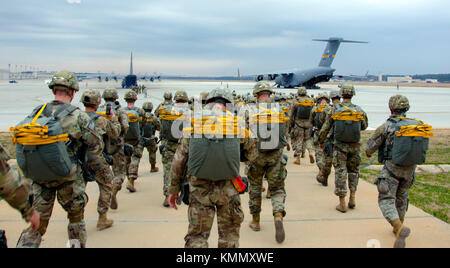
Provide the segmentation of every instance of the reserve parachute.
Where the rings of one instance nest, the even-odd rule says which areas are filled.
[[[315,104],[313,100],[309,98],[304,98],[295,104],[295,110],[294,115],[296,119],[309,119],[311,112]]]
[[[140,109],[137,107],[133,107],[131,108],[127,107],[123,109],[127,112],[129,120],[129,128],[126,134],[125,135],[125,141],[128,142],[132,142],[139,141],[141,136],[140,123],[142,120],[138,111]]]
[[[347,106],[342,104],[337,105],[336,113],[332,117],[334,120],[334,136],[335,140],[346,143],[353,143],[360,142],[361,132],[361,122],[365,120],[364,117],[363,112],[358,106],[351,104]]]
[[[258,106],[257,108],[259,112],[250,116],[249,125],[251,130],[256,131],[258,139],[258,148],[260,152],[268,152],[280,149],[285,147],[287,143],[285,135],[287,127],[287,122],[289,122],[289,117],[285,116],[284,112],[277,109],[268,109]]]

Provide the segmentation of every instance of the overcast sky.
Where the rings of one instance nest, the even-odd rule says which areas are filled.
[[[36,66],[52,70],[66,69],[78,72],[105,72],[128,73],[130,52],[134,51],[134,73],[154,73],[185,75],[236,75],[238,67],[244,75],[294,68],[309,68],[317,65],[325,47],[325,43],[313,42],[314,38],[342,37],[346,39],[368,41],[370,44],[341,44],[332,67],[337,69],[336,74],[376,74],[380,72],[396,74],[450,73],[450,0],[316,0],[243,0],[239,1],[193,0],[148,1],[138,0],[1,0],[0,5],[0,69],[8,69],[8,64]]]

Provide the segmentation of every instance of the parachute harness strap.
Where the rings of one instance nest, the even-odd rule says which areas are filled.
[[[11,127],[9,131],[13,132],[12,139],[12,143],[14,144],[18,143],[22,145],[44,145],[59,142],[64,142],[69,141],[68,134],[64,134],[56,136],[48,136],[48,126],[43,126],[36,123],[37,120],[40,116],[48,104],[46,103],[39,111],[34,118],[31,123],[22,125],[17,127]]]

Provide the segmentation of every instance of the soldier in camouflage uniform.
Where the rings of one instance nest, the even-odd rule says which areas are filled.
[[[340,103],[340,96],[338,91],[330,91],[330,97],[332,104],[325,107],[319,117],[319,123],[321,126],[315,134],[315,138],[314,139],[317,150],[322,151],[323,158],[319,159],[317,156],[317,163],[319,167],[319,173],[315,179],[324,186],[328,186],[328,178],[331,172],[333,161],[333,129],[330,130],[326,140],[324,143],[324,149],[321,148],[319,142],[319,132],[325,121],[327,116],[331,112],[331,108],[335,105]]]
[[[88,197],[85,191],[86,183],[83,178],[81,167],[77,162],[73,162],[71,175],[60,180],[42,184],[34,182],[33,185],[34,198],[33,207],[41,216],[38,232],[32,233],[30,229],[24,230],[18,242],[18,247],[39,247],[41,242],[41,238],[46,232],[56,198],[66,212],[69,220],[68,230],[69,240],[75,240],[79,241],[81,247],[85,247],[87,239],[86,227],[84,220],[84,208],[88,201]],[[102,139],[96,132],[94,123],[90,119],[88,115],[77,108],[66,116],[60,119],[61,125],[64,132],[68,134],[70,140],[74,147],[71,148],[80,148],[85,145],[88,153],[92,154],[92,157],[101,157]],[[72,72],[62,71],[55,74],[52,79],[49,86],[55,96],[55,100],[51,102],[48,108],[52,108],[50,112],[54,113],[58,108],[65,104],[69,104],[73,101],[74,95],[79,89],[77,78]],[[69,156],[73,159],[77,158],[75,150],[69,149]]]
[[[108,209],[111,203],[112,193],[112,186],[114,175],[104,156],[91,159],[88,154],[89,167],[95,172],[95,178],[99,188],[99,198],[97,208],[99,214],[99,218],[97,224],[97,230],[100,231],[111,227],[115,221],[107,219],[107,215]],[[84,92],[81,98],[81,101],[86,108],[86,112],[95,124],[96,131],[103,139],[105,144],[109,143],[110,139],[114,139],[119,137],[121,129],[120,123],[114,113],[114,110],[111,106],[110,115],[106,118],[96,113],[96,112],[101,102],[101,95],[99,91],[91,89]],[[102,151],[106,154],[103,146]]]
[[[312,147],[311,133],[312,125],[309,119],[310,112],[303,119],[298,111],[300,108],[299,104],[305,102],[311,102],[313,106],[314,100],[307,96],[307,89],[301,86],[298,90],[298,97],[297,102],[292,105],[289,117],[291,121],[290,128],[291,137],[295,160],[294,164],[299,165],[301,164],[300,158],[304,153],[304,149],[308,150],[310,160],[310,164],[315,162],[314,155],[314,151]]]
[[[185,248],[206,248],[216,212],[219,236],[218,248],[239,248],[240,227],[244,217],[241,207],[241,202],[239,194],[231,180],[239,176],[239,148],[241,143],[239,134],[225,137],[229,143],[215,141],[216,146],[228,146],[226,158],[219,156],[212,160],[217,154],[209,155],[202,145],[205,141],[210,142],[202,133],[198,133],[194,130],[192,137],[182,139],[172,162],[169,191],[170,195],[170,207],[176,209],[182,182],[186,173],[190,190],[188,215],[189,223],[188,233],[185,237]],[[226,105],[232,103],[232,95],[228,89],[220,88],[212,91],[207,100],[208,106],[203,112],[203,116],[226,116],[230,118],[234,118],[230,112],[226,110]],[[198,162],[198,158],[207,160]],[[222,139],[224,133],[219,135]],[[193,155],[199,157],[194,159]],[[220,165],[220,169],[215,167]]]
[[[412,186],[414,181],[416,165],[408,166],[401,166],[394,164],[393,159],[388,157],[383,158],[384,165],[380,175],[376,181],[379,193],[378,202],[383,215],[392,226],[396,235],[396,241],[393,247],[405,247],[405,239],[410,235],[410,230],[407,226],[403,225],[408,207],[409,201],[409,190]],[[392,147],[396,129],[394,122],[389,120],[401,117],[406,117],[406,113],[410,107],[408,99],[404,96],[400,95],[395,95],[389,99],[389,107],[391,112],[391,116],[384,124],[377,128],[375,132],[367,142],[365,151],[367,156],[371,158],[373,154],[378,150]],[[385,151],[391,151],[391,148]]]
[[[161,147],[162,161],[164,168],[164,173],[163,194],[165,197],[163,204],[164,207],[169,207],[168,196],[169,198],[169,191],[168,191],[170,180],[170,172],[173,159],[178,146],[178,141],[173,141],[162,137],[161,140],[162,145]],[[190,110],[188,103],[188,94],[184,91],[177,91],[174,97],[175,103],[173,106],[178,110],[182,110],[186,111]],[[166,105],[165,107],[171,107]],[[161,127],[164,128],[164,126]]]
[[[134,183],[138,177],[139,163],[142,156],[144,147],[142,138],[139,132],[136,137],[129,138],[130,130],[132,123],[130,117],[130,124],[129,131],[125,137],[125,143],[132,145],[134,149],[132,156],[126,156],[126,168],[128,180],[127,189],[132,193],[137,192]],[[132,110],[136,111],[138,115],[135,119],[139,125],[138,129],[140,133],[141,128],[145,126],[146,122],[144,122],[145,115],[145,111],[141,108],[135,107],[135,103],[137,99],[137,94],[133,91],[129,91],[125,94],[124,98],[127,103],[127,106],[124,110],[128,113]]]
[[[157,108],[155,110],[155,117],[156,115],[159,119],[160,113],[160,109],[166,105],[173,105],[172,97],[173,99],[173,97],[171,92],[165,92],[163,96],[164,100],[161,104],[159,104]]]
[[[109,105],[114,108],[115,114],[118,118],[121,128],[120,135],[115,139],[110,140],[112,147],[116,147],[116,152],[112,153],[113,160],[113,164],[112,168],[114,176],[112,186],[111,209],[118,209],[117,194],[121,189],[122,185],[126,175],[126,160],[124,152],[124,137],[128,130],[129,126],[129,121],[128,116],[124,109],[120,107],[120,105],[117,100],[119,98],[117,90],[113,88],[106,88],[103,93],[102,96],[105,101],[104,108],[106,112],[106,106]]]
[[[40,216],[37,211],[32,208],[32,193],[30,184],[20,176],[19,172],[10,167],[7,162],[10,158],[9,155],[4,148],[0,144],[0,200],[4,199],[12,207],[20,212],[24,220],[32,224],[31,231],[32,229],[32,234],[38,230],[40,223]]]
[[[354,142],[343,142],[338,140],[336,136],[336,129],[334,115],[338,115],[338,110],[344,107],[348,107],[358,113],[361,117],[359,130],[364,130],[367,128],[368,124],[367,114],[357,105],[352,104],[351,100],[355,93],[354,85],[343,85],[340,91],[340,94],[343,98],[343,102],[340,104],[333,105],[330,111],[327,115],[325,122],[319,134],[319,142],[321,149],[329,134],[330,130],[334,129],[333,165],[335,169],[335,193],[339,198],[339,204],[335,209],[345,214],[347,210],[345,199],[347,192],[347,179],[349,184],[350,196],[348,207],[352,209],[356,206],[355,196],[359,179],[359,171],[358,167],[361,161],[360,150],[361,145],[360,141]],[[353,134],[360,139],[360,132],[351,134]]]
[[[144,127],[143,136],[149,139],[150,143],[146,148],[149,154],[149,162],[151,166],[151,171],[149,171],[153,173],[159,171],[158,167],[156,167],[156,162],[157,142],[155,136],[155,132],[161,130],[161,126],[159,121],[157,117],[152,113],[153,108],[153,104],[150,102],[145,102],[142,107],[145,112],[145,118],[146,124]]]
[[[285,179],[287,175],[286,165],[287,161],[283,154],[284,146],[286,145],[287,127],[285,133],[277,133],[283,137],[270,137],[273,139],[283,140],[282,145],[279,149],[264,151],[259,150],[258,146],[252,147],[249,153],[249,168],[247,173],[250,185],[249,188],[249,205],[252,216],[252,221],[249,226],[253,231],[260,231],[260,218],[262,198],[262,187],[264,175],[267,179],[271,198],[276,232],[276,241],[281,244],[285,238],[285,234],[283,224],[283,219],[286,215],[285,206],[286,193],[285,186]],[[271,101],[270,96],[274,93],[268,82],[258,82],[254,87],[253,93],[257,99],[257,106],[263,105],[271,106]],[[277,112],[283,113],[280,107]]]

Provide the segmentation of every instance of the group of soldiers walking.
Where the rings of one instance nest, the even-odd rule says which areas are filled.
[[[268,198],[271,199],[276,241],[282,244],[286,237],[284,226],[286,194],[285,181],[288,172],[286,166],[289,160],[283,149],[294,150],[294,164],[299,165],[307,149],[310,163],[317,163],[319,170],[317,181],[327,187],[332,164],[335,169],[335,194],[340,199],[336,210],[345,213],[348,208],[355,209],[361,154],[360,132],[368,127],[367,113],[351,102],[356,90],[350,85],[343,85],[339,92],[321,93],[315,98],[309,97],[305,88],[300,88],[296,97],[277,96],[268,83],[259,81],[254,87],[253,97],[234,96],[227,88],[218,88],[209,92],[203,92],[198,100],[190,101],[185,91],[177,91],[174,96],[168,92],[164,94],[164,101],[153,111],[153,103],[147,102],[140,108],[134,105],[139,95],[132,90],[125,94],[126,107],[121,107],[117,89],[105,89],[102,94],[97,90],[86,90],[81,97],[85,112],[70,104],[79,88],[77,80],[73,73],[63,71],[56,74],[49,85],[56,99],[52,102],[38,107],[22,122],[12,130],[19,170],[12,170],[7,163],[7,153],[1,150],[0,195],[22,213],[24,219],[33,225],[23,232],[18,242],[17,247],[38,247],[49,223],[56,197],[66,212],[69,220],[68,230],[69,240],[78,242],[80,247],[86,247],[87,236],[84,218],[84,209],[88,200],[85,190],[88,181],[96,181],[99,186],[98,215],[97,230],[101,231],[112,226],[114,222],[106,217],[109,208],[116,210],[119,206],[117,195],[127,176],[127,190],[131,193],[136,192],[135,182],[138,178],[139,163],[146,148],[148,152],[152,172],[158,172],[156,165],[156,153],[159,145],[163,166],[163,206],[177,209],[181,201],[189,205],[188,213],[189,225],[185,241],[185,247],[208,247],[208,240],[215,215],[217,213],[219,236],[219,247],[239,247],[240,228],[244,218],[241,206],[240,194],[249,191],[249,206],[252,217],[249,227],[256,232],[261,230],[260,219],[264,178],[268,184]],[[411,230],[403,225],[408,203],[408,191],[413,183],[416,162],[398,163],[392,158],[397,152],[392,147],[401,122],[407,127],[405,114],[410,107],[406,97],[399,95],[391,97],[389,105],[392,114],[387,123],[379,128],[367,143],[366,153],[369,157],[378,150],[386,152],[380,160],[385,166],[378,179],[379,204],[383,214],[393,227],[396,235],[395,247],[404,247]],[[56,169],[47,162],[67,160],[67,170]],[[426,134],[425,139],[431,136],[431,126],[420,124]],[[240,162],[245,163],[246,177],[240,177]],[[65,146],[57,154],[48,146]],[[346,204],[347,184],[350,191],[349,200]],[[32,181],[32,190],[23,176]],[[38,157],[44,164],[35,163]]]

